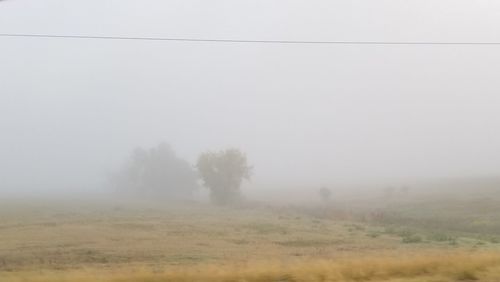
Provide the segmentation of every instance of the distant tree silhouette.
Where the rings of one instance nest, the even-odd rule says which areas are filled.
[[[237,149],[228,149],[216,152],[206,152],[201,154],[198,159],[197,166],[200,176],[205,186],[210,189],[210,195],[211,199],[215,204],[224,205],[233,203],[239,200],[241,196],[240,187],[243,180],[250,180],[252,169],[247,163],[246,155]]]
[[[396,191],[394,187],[390,186],[384,189],[384,197],[387,199],[389,199],[393,197],[395,193],[395,191]]]
[[[407,195],[408,195],[410,191],[410,187],[408,186],[403,186],[401,187],[400,188],[400,193],[406,196]]]
[[[190,164],[186,161],[177,157],[169,145],[165,143],[161,144],[148,150],[140,148],[135,149],[130,158],[122,168],[110,178],[113,184],[118,191],[125,191],[137,195],[175,199],[191,197],[192,192],[198,187],[197,182],[197,176],[195,171]]]
[[[329,188],[325,187],[321,187],[319,190],[319,195],[320,197],[325,203],[329,201],[331,196],[331,190]]]

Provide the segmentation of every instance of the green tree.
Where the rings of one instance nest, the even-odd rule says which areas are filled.
[[[210,198],[215,204],[224,205],[237,202],[241,197],[240,187],[243,180],[250,180],[252,172],[252,167],[248,165],[246,155],[237,149],[227,149],[216,152],[206,152],[201,154],[198,159],[197,166],[200,176],[205,186],[210,189]]]

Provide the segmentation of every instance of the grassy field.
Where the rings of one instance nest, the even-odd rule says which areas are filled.
[[[315,259],[292,261],[265,261],[239,264],[235,263],[213,264],[189,266],[174,266],[160,270],[147,267],[129,269],[131,268],[116,267],[108,269],[96,268],[79,270],[57,271],[47,271],[4,273],[2,281],[37,281],[41,282],[56,281],[114,281],[118,282],[147,281],[208,281],[212,282],[225,281],[244,281],[255,282],[278,281],[372,281],[475,281],[499,281],[500,269],[500,254],[491,252],[459,253],[448,254],[422,253],[418,255],[404,256],[374,256],[359,258],[328,260]]]
[[[4,201],[0,208],[0,282],[23,281],[271,281],[494,281],[500,281],[500,248],[494,228],[475,233],[468,229],[461,230],[456,226],[435,229],[423,219],[425,215],[412,213],[410,209],[400,213],[400,217],[391,216],[397,205],[389,207],[382,218],[343,213],[326,207],[312,208],[251,206],[244,208],[218,208],[192,203],[180,206],[164,204],[96,201],[64,202],[50,201]],[[403,217],[411,219],[420,224],[409,224],[411,220],[402,221]]]

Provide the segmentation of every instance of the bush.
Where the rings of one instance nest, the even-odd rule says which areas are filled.
[[[430,240],[440,242],[452,241],[456,239],[452,236],[442,233],[434,233],[426,237],[428,238],[426,239]]]
[[[402,236],[402,242],[405,243],[421,243],[423,241],[422,237],[416,234],[410,234],[412,235],[408,235]]]

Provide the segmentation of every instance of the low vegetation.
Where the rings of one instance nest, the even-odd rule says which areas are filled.
[[[219,282],[241,281],[252,282],[287,281],[304,282],[343,281],[472,281],[480,280],[487,281],[496,281],[500,274],[500,254],[488,252],[482,253],[456,253],[441,255],[433,253],[404,256],[380,256],[353,259],[331,260],[318,259],[287,262],[277,261],[265,261],[240,264],[189,266],[179,266],[162,269],[157,269],[145,267],[133,269],[89,269],[76,271],[31,273],[27,272],[14,274],[8,272],[4,277],[5,281],[14,282],[34,281],[38,282],[61,281],[98,281],[125,282],[146,281],[150,282],[177,281],[181,282],[196,281]]]
[[[322,204],[318,209],[291,206],[277,207],[258,205],[239,207],[216,207],[206,204],[184,203],[178,206],[166,205],[162,202],[115,201],[44,202],[8,201],[0,205],[0,282],[97,281],[127,282],[138,281],[249,281],[395,281],[498,281],[500,274],[500,245],[494,232],[469,232],[445,228],[433,229],[421,222],[413,225],[380,220],[381,216],[372,217],[341,213]],[[405,211],[401,216],[424,216]]]

